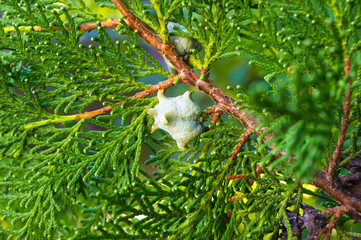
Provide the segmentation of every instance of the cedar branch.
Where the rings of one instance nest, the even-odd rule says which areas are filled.
[[[239,109],[234,105],[234,100],[222,92],[223,91],[214,85],[212,80],[208,77],[202,80],[200,78],[183,60],[176,51],[172,43],[165,43],[154,33],[134,16],[127,7],[121,0],[111,0],[124,17],[123,19],[131,29],[136,30],[140,36],[167,58],[171,64],[175,67],[180,74],[180,76],[185,84],[196,87],[201,91],[207,94],[220,108],[222,112],[227,112],[239,120],[246,128],[251,129],[252,133],[258,135],[262,133],[262,131],[257,132],[256,128],[259,124],[259,120],[244,109]],[[265,137],[266,142],[270,137],[269,135]]]
[[[121,0],[112,0],[112,1],[124,17],[124,20],[130,28],[137,31],[139,35],[166,57],[171,64],[176,68],[185,84],[197,87],[201,91],[206,93],[220,108],[222,112],[230,114],[236,118],[248,129],[256,135],[262,134],[262,130],[257,132],[256,128],[259,124],[259,120],[244,109],[238,109],[235,105],[233,99],[223,93],[219,88],[214,85],[212,80],[208,77],[203,80],[199,80],[199,75],[194,72],[182,59],[175,50],[171,42],[165,43],[157,37],[157,35],[150,30],[135,17]],[[319,171],[313,183],[339,202],[347,209],[349,215],[357,221],[361,223],[361,203],[350,194],[346,192],[340,187],[336,186],[334,182],[328,181],[325,173]],[[344,107],[344,119],[337,147],[335,151],[333,159],[331,160],[328,175],[332,176],[336,168],[341,149],[345,139],[345,135],[347,127],[350,108],[351,91],[348,91],[346,95],[346,99]],[[350,63],[347,59],[345,70],[348,76]],[[272,137],[271,133],[265,136],[264,140],[267,141]],[[236,152],[230,158],[236,158]],[[351,79],[349,78],[348,84],[351,84]]]
[[[345,140],[345,137],[347,129],[349,116],[350,114],[351,96],[352,92],[349,89],[346,93],[345,98],[345,102],[343,106],[344,110],[343,117],[344,117],[341,128],[341,131],[338,139],[336,148],[333,153],[332,159],[330,160],[328,169],[327,176],[330,180],[332,179],[337,168],[337,163],[340,157],[341,151],[342,148]],[[348,76],[351,68],[351,64],[349,59],[345,59],[345,75]],[[348,83],[347,81],[348,86],[351,86],[352,82],[352,78],[348,77]]]

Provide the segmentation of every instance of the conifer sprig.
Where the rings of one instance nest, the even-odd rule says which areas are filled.
[[[89,8],[84,0],[20,0],[0,0],[0,12],[6,12],[0,22],[0,164],[0,193],[1,237],[12,239],[58,238],[63,239],[263,239],[289,239],[310,232],[308,238],[330,238],[331,231],[336,228],[338,237],[357,235],[361,214],[359,188],[360,176],[361,100],[359,96],[361,75],[360,58],[361,5],[354,0],[257,1],[153,0],[148,5],[140,1],[97,1],[101,7],[121,10],[123,16],[117,21]],[[215,105],[201,114],[204,131],[182,151],[165,131],[150,132],[154,120],[144,111],[155,106],[159,100],[151,96],[159,89],[166,89],[179,83],[197,88],[214,101]],[[215,66],[240,57],[248,59],[264,78],[263,85],[229,87],[234,93],[235,102],[216,85],[218,80],[226,81],[228,76],[211,78]],[[194,38],[202,45],[203,50],[194,49],[181,58],[174,48],[174,37]],[[174,65],[179,73],[172,77],[148,51],[141,38],[145,40]],[[302,202],[310,194],[329,209],[321,213],[318,205],[310,206]],[[142,169],[142,159],[156,171],[152,174]],[[156,85],[147,85],[149,77],[159,80]],[[312,191],[304,183],[310,183],[320,188]],[[169,31],[170,23],[180,26]],[[88,42],[79,45],[85,38]],[[111,39],[114,34],[119,40]]]
[[[202,80],[201,80],[199,75],[194,72],[183,60],[176,51],[172,43],[165,43],[160,39],[134,16],[123,2],[119,0],[112,0],[112,1],[122,14],[126,23],[151,45],[157,49],[161,54],[165,56],[168,60],[178,71],[184,83],[196,87],[208,95],[221,109],[224,112],[230,113],[242,122],[245,127],[251,129],[257,135],[261,134],[256,131],[259,121],[244,109],[238,109],[234,104],[234,100],[223,93],[222,90],[215,86],[209,76]]]
[[[179,75],[175,75],[169,79],[159,83],[155,85],[151,85],[147,87],[149,88],[143,91],[144,92],[139,92],[128,98],[144,98],[151,95],[156,92],[162,89],[166,89],[180,82],[179,81],[180,76]],[[107,106],[100,109],[89,112],[78,114],[74,116],[73,120],[79,120],[85,118],[92,118],[101,114],[107,113],[108,112],[114,110],[114,108],[110,106]],[[125,102],[118,102],[115,104],[120,105],[121,105]]]
[[[118,19],[114,19],[110,18],[108,21],[100,23],[100,26],[105,29],[107,28],[111,28],[113,29],[117,27],[120,23]],[[90,31],[99,27],[99,24],[95,23],[85,23],[81,25],[80,25],[77,30],[80,31]],[[8,27],[4,28],[5,33],[6,32],[11,32],[15,31],[15,28],[13,27]],[[32,28],[36,31],[42,31],[47,29],[38,26],[35,26]],[[25,27],[25,26],[18,29],[21,31],[27,31],[31,30],[31,27]],[[59,30],[59,28],[55,26],[52,26],[52,29],[55,30]],[[65,26],[66,31],[67,30],[71,30],[69,26]]]

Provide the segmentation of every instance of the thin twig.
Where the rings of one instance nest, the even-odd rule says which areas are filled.
[[[334,219],[333,220],[329,222],[330,223],[319,232],[317,237],[316,240],[321,238],[322,235],[325,234],[323,239],[325,240],[329,240],[332,232],[332,230],[336,225],[339,219],[346,211],[346,210],[344,207],[340,206],[336,206],[335,208],[327,209],[324,214],[325,217],[328,218],[332,215],[334,215]]]
[[[361,222],[361,202],[358,196],[353,194],[342,187],[339,183],[339,179],[335,179],[335,173],[345,139],[349,118],[350,113],[351,99],[352,90],[347,90],[345,97],[345,102],[343,106],[344,109],[343,120],[335,151],[333,153],[332,159],[330,160],[328,170],[326,173],[321,171],[318,172],[315,179],[312,182],[312,184],[322,189],[325,193],[329,195],[337,201],[342,207],[343,211],[341,215],[346,212],[352,218],[358,222]],[[337,212],[334,220],[329,223],[329,227],[320,234],[323,234],[327,229],[324,239],[329,239],[332,229],[337,222],[339,217]],[[352,78],[349,75],[351,67],[351,63],[349,59],[345,59],[345,75],[348,76],[348,86],[351,86],[352,82]]]
[[[237,181],[243,179],[244,179],[248,176],[245,174],[238,174],[236,175],[228,176],[227,175],[226,180],[233,180]]]
[[[238,143],[235,149],[234,150],[234,151],[230,158],[232,160],[234,160],[237,156],[247,139],[252,135],[252,131],[250,129],[246,129],[242,137],[241,136],[241,140]]]
[[[213,106],[206,109],[207,118],[211,115],[215,113],[215,112],[218,107],[217,105],[213,105]]]
[[[340,157],[341,151],[342,148],[345,140],[345,136],[346,134],[350,112],[351,98],[351,94],[353,93],[349,89],[346,93],[345,98],[345,102],[343,106],[344,110],[343,116],[343,120],[339,137],[338,138],[337,145],[335,150],[333,153],[332,159],[330,160],[327,174],[329,179],[332,180],[334,176],[334,174],[337,168],[337,163]],[[348,76],[350,71],[351,67],[350,59],[346,59],[345,62],[345,75]],[[348,83],[347,81],[348,86],[351,86],[352,82],[352,78],[348,77]]]
[[[207,108],[205,117],[207,118],[211,115],[212,115],[210,123],[211,126],[217,125],[216,124],[218,120],[221,116],[224,113],[219,109],[221,108],[217,105],[213,105],[211,108]],[[212,127],[208,130],[214,130],[214,128]]]
[[[174,80],[178,77],[180,76],[176,75],[171,78],[165,81],[159,83],[155,85],[150,85],[150,87],[146,90],[142,92],[137,93],[134,95],[129,98],[144,98],[156,92],[160,89],[166,89],[173,85],[175,85]],[[76,121],[84,118],[91,118],[98,115],[103,114],[110,111],[114,109],[114,108],[110,106],[108,106],[89,112],[78,114],[75,117]],[[121,105],[124,102],[119,102],[115,104]]]
[[[121,22],[117,19],[110,18],[110,21],[105,22],[101,22],[101,27],[106,28],[116,28],[120,23]],[[89,31],[97,28],[99,26],[95,23],[86,23],[88,24],[83,24],[79,26],[78,31]],[[39,26],[34,26],[34,30],[37,31],[41,31],[46,29]],[[57,30],[59,30],[59,28],[55,26],[52,26],[52,29]],[[67,26],[63,28],[67,29],[65,30],[70,30],[70,27]]]
[[[230,158],[233,161],[235,159],[242,148],[244,144],[247,140],[252,134],[251,130],[249,129],[245,129],[245,131],[242,136],[240,141],[237,144],[236,148],[235,148],[233,153]],[[245,178],[248,176],[245,174],[240,174],[238,175],[227,176],[226,179],[228,180],[235,180],[237,181]],[[253,183],[253,181],[252,180],[248,180],[249,184],[252,185]]]
[[[212,117],[211,120],[210,124],[212,125],[216,125],[216,124],[218,120],[222,115],[223,113],[218,106],[216,106]]]
[[[211,107],[206,109],[205,119],[206,118],[207,120],[209,116],[212,115],[210,123],[211,126],[209,130],[214,130],[213,126],[216,125],[217,122],[220,116],[223,114],[218,105],[214,105]]]

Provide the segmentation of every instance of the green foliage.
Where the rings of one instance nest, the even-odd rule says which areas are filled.
[[[260,239],[267,235],[276,240],[281,231],[292,232],[291,226],[285,217],[287,209],[298,213],[303,197],[302,181],[307,181],[328,162],[339,132],[345,90],[353,89],[352,112],[343,164],[360,155],[360,100],[361,60],[359,54],[361,43],[361,5],[357,0],[301,1],[220,1],[152,0],[150,5],[138,0],[125,2],[136,17],[153,29],[165,43],[171,39],[166,25],[171,22],[181,23],[189,32],[176,31],[174,35],[196,38],[202,45],[203,50],[192,55],[204,69],[210,70],[219,60],[240,57],[252,59],[251,64],[265,72],[263,84],[255,84],[248,90],[241,86],[231,87],[237,95],[236,103],[257,116],[268,129],[264,134],[272,131],[275,137],[266,143],[261,142],[262,138],[251,137],[234,160],[229,159],[245,130],[233,117],[220,119],[216,126],[207,127],[202,135],[188,145],[189,150],[181,151],[166,132],[159,130],[159,134],[151,134],[150,130],[153,120],[144,110],[152,107],[158,102],[155,97],[136,99],[126,97],[149,88],[143,81],[150,77],[161,81],[171,76],[149,52],[136,33],[130,30],[123,20],[116,29],[121,40],[113,42],[112,33],[100,26],[109,18],[87,7],[86,1],[50,0],[0,0],[0,12],[6,12],[0,22],[0,176],[0,194],[1,237],[11,239],[167,239],[256,239]],[[112,113],[75,121],[76,115],[98,108],[100,104],[113,107]],[[89,44],[81,43],[88,33],[77,29],[84,23],[98,23]],[[343,68],[345,59],[351,59],[353,84],[348,88]],[[239,181],[229,181],[225,177],[244,173],[248,177]],[[156,171],[153,175],[140,166],[142,158]],[[340,225],[338,231],[346,236],[359,236]],[[97,1],[100,7],[115,9],[110,1]],[[265,172],[256,178],[257,163],[263,164]],[[321,194],[307,191],[323,201],[334,202]],[[286,154],[274,161],[273,157],[280,149]],[[271,154],[267,153],[271,144],[275,144]]]
[[[297,179],[307,179],[313,176],[314,172],[310,174],[310,169],[318,170],[321,162],[327,155],[327,148],[332,147],[333,141],[330,137],[332,131],[339,128],[344,93],[348,88],[346,84],[347,80],[344,74],[344,60],[350,58],[353,64],[350,75],[355,77],[360,70],[360,59],[356,49],[360,41],[360,29],[356,28],[354,20],[358,18],[361,6],[354,1],[333,1],[329,4],[316,1],[303,1],[297,4],[259,3],[259,11],[245,11],[251,15],[257,24],[258,28],[251,27],[252,33],[245,37],[264,50],[259,53],[244,46],[239,46],[238,48],[257,58],[249,63],[266,70],[267,74],[264,78],[271,88],[259,85],[250,93],[239,87],[235,90],[239,99],[238,103],[243,103],[245,107],[253,111],[258,112],[264,126],[269,126],[267,133],[273,131],[275,136],[268,144],[276,143],[273,154],[283,149],[285,154],[276,161],[272,161],[272,153],[262,161],[273,167],[281,163],[287,163],[287,159],[293,158],[298,160],[292,163],[290,169]],[[356,87],[361,79],[356,76],[353,80]],[[355,115],[360,110],[355,107]],[[272,116],[277,116],[276,120]]]

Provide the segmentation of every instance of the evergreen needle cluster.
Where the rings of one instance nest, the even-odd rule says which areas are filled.
[[[0,138],[0,238],[9,239],[223,239],[285,239],[328,236],[334,227],[337,231],[337,240],[361,236],[361,208],[343,201],[349,199],[361,202],[359,190],[361,170],[361,108],[360,84],[361,80],[361,3],[357,0],[274,0],[151,0],[147,4],[140,0],[110,1],[96,1],[100,8],[94,9],[84,0],[0,0]],[[183,150],[178,148],[175,140],[164,130],[150,133],[154,119],[144,111],[158,104],[153,89],[170,87],[181,82],[202,89],[212,88],[207,94],[216,102],[216,107],[202,112],[204,131]],[[166,47],[174,36],[193,38],[202,46],[202,50],[194,49],[188,59],[194,67],[193,77],[200,75],[199,85],[185,79],[182,70],[175,78],[148,52],[157,38]],[[251,59],[250,64],[263,72],[263,83],[252,89],[228,84],[235,97],[235,102],[214,86],[210,77],[214,65],[222,60],[241,57]],[[152,30],[150,35],[134,29],[130,15],[120,15],[119,21],[106,17],[99,9],[118,9],[121,2],[138,20],[136,24]],[[316,211],[320,206],[304,204],[304,198],[310,195],[330,211],[326,214]],[[311,207],[326,222],[317,227],[308,214]],[[255,128],[244,128],[239,116],[253,116]],[[147,76],[160,82],[169,79],[156,87],[143,83]],[[114,41],[106,28],[113,28],[124,40]],[[91,29],[96,34],[87,44],[81,43]],[[141,164],[141,155],[153,169],[152,175]],[[314,184],[322,190],[309,190],[304,183]],[[171,33],[167,27],[169,23],[180,24]],[[167,59],[176,63],[183,59]],[[171,56],[165,49],[161,54]],[[152,45],[148,47],[142,38]]]

